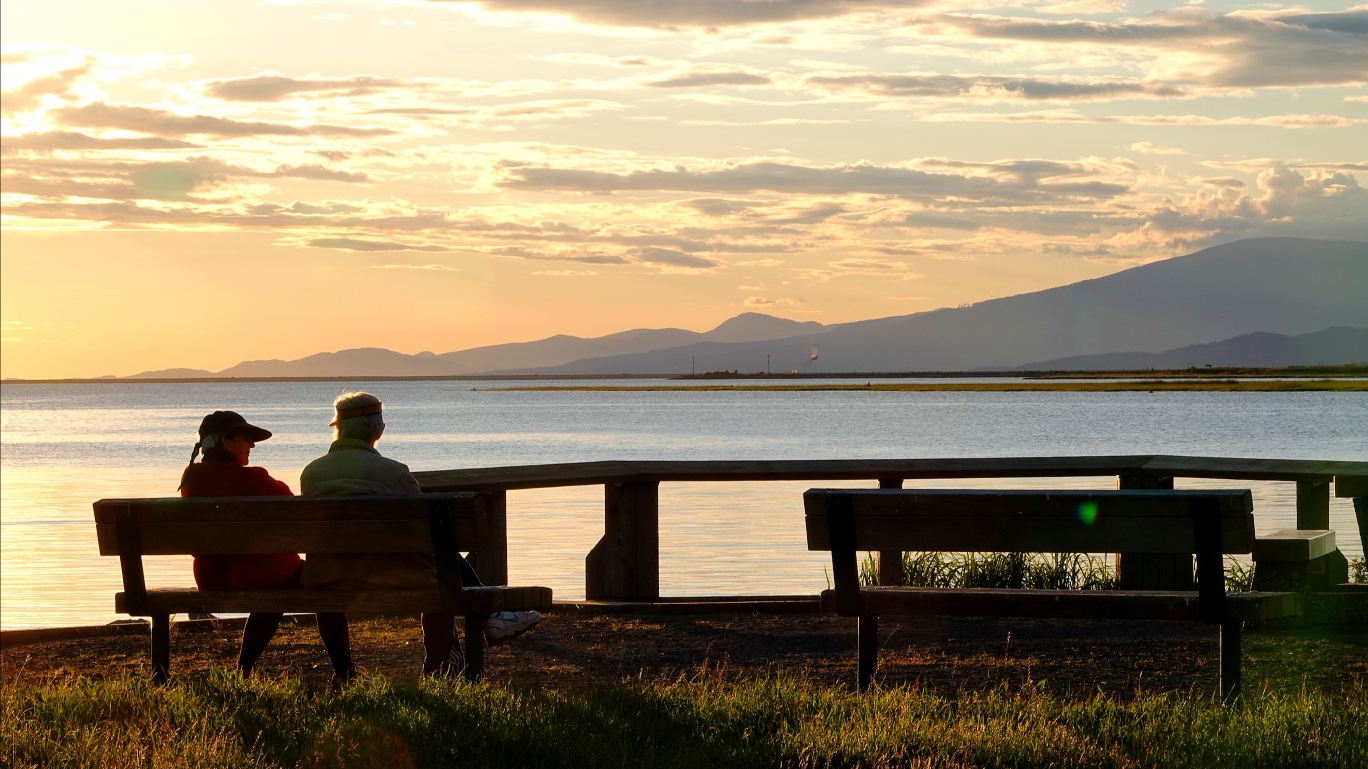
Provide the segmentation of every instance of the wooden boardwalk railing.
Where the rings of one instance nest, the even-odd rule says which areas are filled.
[[[1329,501],[1332,482],[1337,497],[1353,497],[1360,536],[1368,532],[1368,462],[1137,455],[1068,457],[831,460],[664,461],[594,462],[446,470],[414,473],[425,492],[481,491],[490,494],[487,507],[491,548],[473,555],[471,561],[487,584],[507,584],[507,490],[592,485],[605,486],[605,533],[586,558],[586,597],[591,600],[653,601],[659,598],[659,484],[665,482],[871,480],[886,488],[899,488],[906,479],[941,479],[1117,476],[1119,489],[1173,488],[1174,478],[1284,481],[1297,483],[1297,529],[1329,529]],[[1123,587],[1131,589],[1191,589],[1191,560],[1164,555],[1121,553],[1118,567]],[[892,550],[881,554],[880,582],[891,578],[902,554]],[[794,499],[794,510],[801,509],[801,499]]]

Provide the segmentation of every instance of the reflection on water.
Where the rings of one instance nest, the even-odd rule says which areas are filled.
[[[389,428],[381,451],[419,469],[615,459],[783,459],[1156,453],[1368,460],[1368,396],[1357,393],[1251,393],[481,392],[443,382],[356,383],[385,398]],[[97,555],[90,504],[100,497],[172,496],[201,416],[214,408],[232,408],[276,432],[252,457],[297,491],[299,470],[327,447],[330,398],[346,386],[335,383],[245,383],[239,384],[3,386],[0,468],[0,620],[5,628],[109,622],[120,579],[117,559]],[[758,483],[666,484],[661,489],[661,582],[663,594],[812,593],[825,587],[826,556],[805,551],[800,494],[811,486],[862,486],[858,483],[774,482]],[[512,491],[509,496],[510,578],[519,583],[549,585],[563,598],[583,597],[583,558],[602,532],[602,487]],[[1289,483],[1179,480],[1179,488],[1252,488],[1258,529],[1262,533],[1295,525],[1295,486]],[[1115,478],[908,482],[909,486],[1115,488]],[[150,586],[189,585],[188,558],[146,558]],[[1334,499],[1330,516],[1345,554],[1362,553],[1349,501]]]

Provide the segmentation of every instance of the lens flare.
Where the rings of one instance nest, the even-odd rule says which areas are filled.
[[[1095,521],[1097,517],[1098,507],[1097,503],[1092,501],[1085,501],[1079,505],[1078,512],[1078,516],[1081,521],[1087,525],[1092,525]]]

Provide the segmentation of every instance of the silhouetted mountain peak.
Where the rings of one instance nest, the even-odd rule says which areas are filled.
[[[754,312],[745,312],[727,320],[703,335],[710,341],[723,342],[743,342],[762,341],[819,332],[826,328],[823,324],[813,321],[796,321]]]

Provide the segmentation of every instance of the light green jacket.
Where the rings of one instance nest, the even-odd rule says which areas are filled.
[[[366,442],[354,439],[339,439],[332,443],[327,454],[312,461],[301,473],[301,494],[312,495],[421,494],[421,489],[406,465],[384,457]],[[430,556],[413,554],[307,554],[301,581],[305,588],[353,590],[386,589],[418,589],[436,586],[435,571]]]

